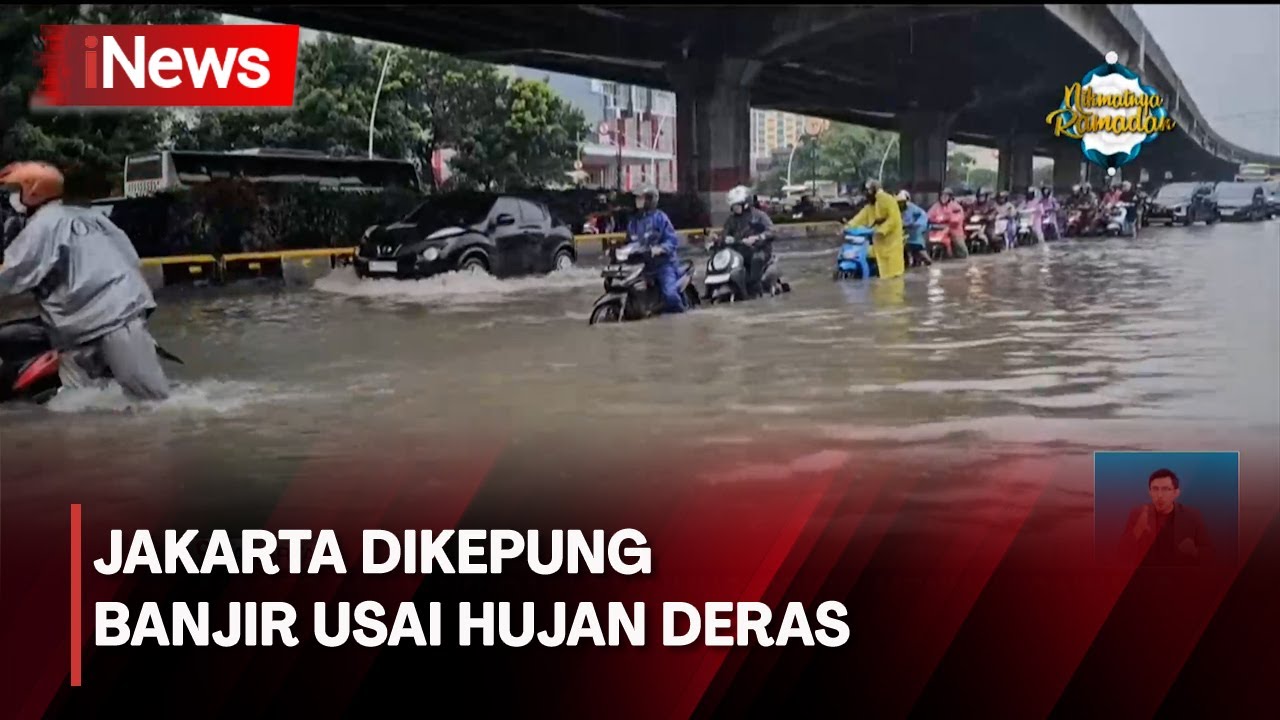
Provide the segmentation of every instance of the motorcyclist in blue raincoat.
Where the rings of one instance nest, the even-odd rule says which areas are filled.
[[[927,253],[925,235],[928,229],[928,214],[921,208],[912,202],[909,192],[905,190],[900,190],[896,197],[902,216],[903,227],[906,234],[906,248],[908,264],[913,267],[921,265],[930,266],[932,262]]]
[[[679,277],[678,264],[678,239],[673,225],[667,215],[657,208],[659,197],[656,187],[644,185],[636,195],[637,213],[628,221],[627,232],[629,240],[636,243],[651,254],[650,265],[665,303],[665,313],[680,313],[685,311],[684,301],[678,286]]]

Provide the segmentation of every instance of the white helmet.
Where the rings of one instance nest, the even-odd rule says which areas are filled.
[[[745,206],[748,202],[750,194],[750,190],[746,186],[738,185],[727,192],[727,201],[730,206],[737,204],[741,204]]]

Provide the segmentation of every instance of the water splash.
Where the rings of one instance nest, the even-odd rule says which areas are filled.
[[[175,385],[168,399],[158,402],[137,402],[127,398],[118,384],[113,383],[101,388],[86,388],[64,389],[48,402],[45,407],[53,412],[74,414],[79,413],[127,412],[142,413],[205,413],[222,414],[233,413],[255,404],[274,403],[304,396],[297,393],[268,392],[266,388],[249,383],[213,380],[204,380],[195,383]]]
[[[448,272],[420,280],[378,280],[358,278],[352,268],[340,268],[317,280],[314,286],[315,290],[353,297],[371,298],[401,302],[443,305],[467,305],[505,302],[513,295],[538,292],[551,292],[584,287],[601,283],[599,270],[576,267],[539,276],[503,279],[481,273]]]

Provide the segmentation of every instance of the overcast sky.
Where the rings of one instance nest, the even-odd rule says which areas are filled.
[[[1135,8],[1212,127],[1229,140],[1250,149],[1280,155],[1280,5],[1139,5]]]
[[[1280,5],[1136,5],[1136,9],[1211,125],[1226,138],[1249,149],[1280,155]],[[223,16],[228,22],[255,22],[236,16]],[[303,29],[302,41],[313,39],[315,32]]]

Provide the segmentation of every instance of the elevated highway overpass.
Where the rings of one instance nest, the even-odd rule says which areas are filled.
[[[208,6],[222,12],[439,51],[489,62],[519,65],[674,90],[678,101],[677,153],[680,187],[701,192],[715,216],[723,212],[722,191],[750,178],[750,106],[779,109],[899,131],[901,173],[916,193],[931,196],[944,182],[947,140],[1000,148],[999,184],[1009,188],[1029,185],[1034,154],[1055,159],[1055,186],[1068,187],[1088,173],[1077,142],[1053,137],[1044,117],[1062,101],[1063,86],[1079,79],[1110,50],[1165,96],[1179,129],[1150,144],[1124,172],[1179,179],[1231,179],[1240,162],[1280,163],[1280,158],[1253,152],[1228,142],[1210,127],[1159,47],[1130,5],[741,7],[585,5],[461,6]],[[1102,169],[1090,166],[1097,181]]]

